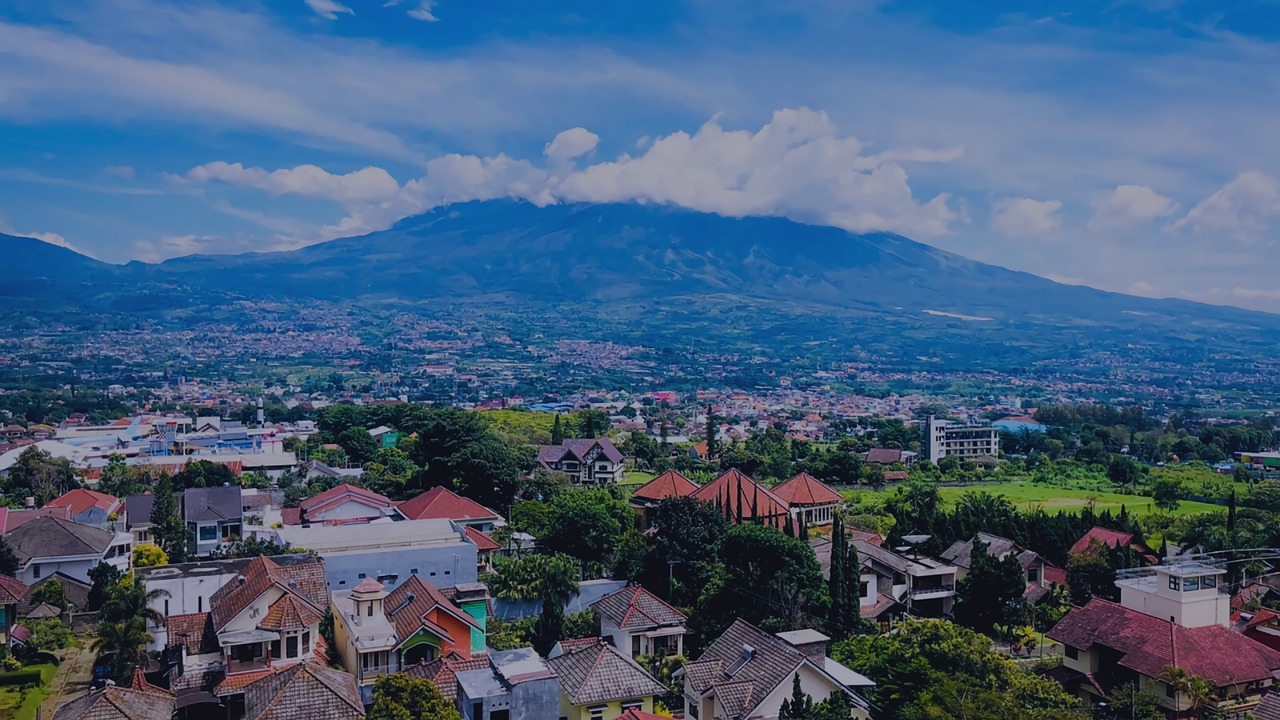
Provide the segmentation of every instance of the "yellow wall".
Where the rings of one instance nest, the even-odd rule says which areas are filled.
[[[596,705],[586,706],[576,706],[571,704],[566,694],[561,692],[561,709],[560,714],[570,720],[593,720],[596,716],[591,715],[588,711],[588,707],[592,707]],[[614,701],[607,704],[607,710],[600,716],[601,720],[614,720],[624,713],[622,706],[622,701]],[[654,697],[650,696],[642,699],[643,703],[639,710],[652,713],[654,708]]]

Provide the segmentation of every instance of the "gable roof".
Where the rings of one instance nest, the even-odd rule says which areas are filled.
[[[592,609],[622,629],[628,629],[681,624],[687,621],[687,616],[660,599],[638,584],[632,584],[621,590],[606,596],[592,604]]]
[[[366,716],[355,676],[311,662],[302,662],[281,672],[258,679],[245,688],[245,720],[291,720],[304,717],[316,720],[351,720]]]
[[[1071,610],[1048,634],[1051,639],[1084,651],[1097,644],[1121,653],[1118,664],[1149,677],[1159,677],[1168,666],[1181,667],[1189,673],[1202,676],[1218,687],[1273,678],[1280,669],[1280,653],[1244,636],[1217,625],[1199,628],[1187,628],[1095,597],[1085,606]]]
[[[273,603],[257,626],[266,630],[285,630],[306,628],[323,620],[323,614],[311,607],[309,603],[290,593],[286,593]]]
[[[746,717],[804,661],[805,657],[800,651],[741,619],[737,619],[729,628],[706,649],[696,662],[686,664],[685,669],[688,679],[694,690],[701,694],[714,687],[727,715],[734,717]],[[752,656],[743,663],[747,646],[753,650]]]
[[[980,532],[975,537],[987,544],[987,554],[1000,559],[1011,552],[1023,553],[1023,549],[1013,540]],[[968,569],[971,565],[974,540],[959,540],[942,553],[941,558],[946,561],[959,567]]]
[[[69,507],[47,507],[36,509],[20,509],[0,508],[0,534],[6,534],[38,517],[49,516],[56,517],[64,520],[71,521],[73,513]]]
[[[189,522],[206,522],[224,520],[239,520],[242,515],[241,488],[237,485],[228,487],[190,488],[182,493],[182,505],[183,519]]]
[[[839,493],[806,473],[802,472],[774,488],[773,492],[780,498],[789,505],[823,505],[842,502],[843,498]]]
[[[451,638],[445,629],[429,618],[429,614],[436,608],[477,630],[481,629],[477,621],[452,602],[441,590],[418,575],[412,574],[388,594],[383,603],[388,618],[395,627],[397,642],[404,642],[420,629],[426,627],[434,633],[454,642],[464,642],[464,638]]]
[[[701,486],[674,470],[669,470],[633,491],[632,498],[656,501],[676,497],[683,497],[694,494]]]
[[[665,694],[668,690],[631,658],[623,654],[606,641],[602,640],[596,643],[550,659],[548,663],[558,676],[562,689],[573,705],[583,706]]]
[[[730,469],[711,482],[693,493],[692,497],[705,502],[718,504],[730,522],[741,522],[753,516],[773,526],[780,527],[789,515],[788,505],[769,489],[758,483],[737,469]]]
[[[94,507],[109,511],[120,503],[119,499],[111,495],[83,488],[76,488],[47,503],[46,507],[56,508],[69,507],[73,515],[79,515]]]
[[[445,519],[458,521],[467,520],[496,519],[500,517],[496,512],[468,498],[461,496],[442,486],[438,486],[397,505],[399,512],[409,520],[432,519]]]
[[[29,589],[27,585],[12,577],[5,575],[0,575],[0,605],[15,604],[20,603],[24,601]]]
[[[873,448],[867,452],[865,462],[872,464],[879,464],[886,465],[901,462],[903,451],[899,449]]]
[[[489,668],[489,657],[482,655],[466,659],[455,653],[450,654],[429,662],[422,662],[405,670],[408,677],[431,680],[449,702],[455,702],[457,697],[456,673]]]
[[[488,535],[470,526],[466,526],[464,529],[467,536],[477,548],[478,552],[489,552],[501,549],[501,545],[494,540]]]
[[[188,655],[195,656],[219,651],[219,647],[210,622],[210,612],[167,616],[165,623],[168,648],[180,645],[184,646]]]
[[[150,526],[150,519],[155,497],[150,493],[141,495],[128,496],[125,500],[125,507],[127,518],[127,527],[131,529],[138,526],[145,525]]]
[[[174,696],[157,690],[147,690],[110,686],[63,705],[53,714],[53,720],[170,720],[175,710]]]
[[[87,555],[103,555],[115,538],[115,534],[105,530],[46,515],[34,518],[6,535],[5,540],[12,547],[20,562],[25,563],[35,558]]]
[[[1077,553],[1087,551],[1095,539],[1110,548],[1130,545],[1134,540],[1134,534],[1094,526],[1071,546],[1069,553]]]
[[[253,559],[239,574],[213,594],[209,600],[214,631],[219,632],[234,618],[271,587],[275,586],[305,602],[317,614],[324,615],[320,608],[327,607],[327,591],[323,563],[317,560],[282,566],[264,555]]]
[[[343,483],[323,492],[300,503],[300,509],[304,515],[323,510],[347,500],[351,500],[377,508],[389,507],[393,504],[390,499],[370,490],[347,483]]]

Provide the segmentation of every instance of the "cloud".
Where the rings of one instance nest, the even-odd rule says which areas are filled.
[[[1275,178],[1262,172],[1252,171],[1242,173],[1191,209],[1187,214],[1171,225],[1172,229],[1190,228],[1198,233],[1225,235],[1245,244],[1253,243],[1275,230],[1276,221],[1280,216],[1280,185]]]
[[[1160,291],[1152,285],[1144,281],[1139,281],[1130,285],[1126,291],[1127,293],[1146,297],[1157,297],[1161,296]]]
[[[573,159],[593,151],[599,143],[599,136],[581,127],[577,127],[561,132],[549,143],[544,147],[544,154],[552,165],[562,165]]]
[[[1120,185],[1112,193],[1096,205],[1096,212],[1088,224],[1088,230],[1095,231],[1129,229],[1142,226],[1174,212],[1178,207],[1171,198],[1160,195],[1150,187],[1133,185]]]
[[[52,232],[33,232],[17,230],[10,224],[6,216],[0,212],[0,233],[21,237],[26,237],[36,239],[51,245],[64,248],[92,258],[97,258],[92,254],[79,248],[68,241],[60,234]]]
[[[283,235],[267,238],[241,233],[226,236],[205,234],[166,235],[155,241],[136,240],[132,246],[134,257],[145,262],[160,262],[168,259],[196,254],[235,254],[247,252],[271,252],[295,249],[304,244],[296,238]]]
[[[240,164],[215,161],[195,167],[176,180],[197,183],[205,183],[214,180],[256,188],[275,196],[289,194],[331,200],[346,204],[386,201],[394,198],[400,190],[399,183],[383,168],[369,167],[343,175],[332,174],[314,165],[301,165],[291,169],[282,169],[269,172],[261,168],[247,168]]]
[[[439,22],[439,18],[433,13],[435,2],[432,0],[422,0],[415,8],[408,11],[408,17],[425,22]]]
[[[337,13],[354,14],[353,10],[333,0],[304,0],[310,9],[321,17],[331,20],[337,20]]]
[[[1042,201],[1024,197],[1005,197],[996,201],[993,207],[990,223],[993,229],[1012,238],[1029,238],[1042,237],[1061,229],[1063,223],[1062,202],[1057,200]]]
[[[104,172],[109,175],[124,179],[133,179],[136,175],[135,169],[131,166],[125,166],[109,165],[104,168]]]

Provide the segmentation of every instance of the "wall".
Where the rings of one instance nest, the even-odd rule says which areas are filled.
[[[561,691],[560,696],[560,716],[573,720],[589,720],[595,717],[599,717],[603,720],[616,720],[624,711],[621,700],[606,703],[606,709],[601,716],[594,716],[587,712],[587,706],[576,706],[571,704],[567,696]],[[638,708],[643,712],[653,713],[653,697],[629,699],[628,702],[641,699],[642,705]],[[596,707],[595,703],[588,707]]]
[[[815,703],[823,701],[834,691],[841,688],[807,662],[796,671],[800,677],[802,691],[811,697]],[[777,720],[783,702],[790,699],[793,689],[793,684],[796,673],[792,673],[770,693],[752,713],[753,718],[758,717],[764,720]],[[855,713],[854,717],[869,717]]]
[[[29,586],[38,580],[59,572],[86,583],[92,583],[87,572],[105,559],[98,557],[86,557],[72,558],[68,557],[30,564],[18,571],[14,576]],[[118,557],[105,560],[111,565],[122,571],[127,571],[129,566],[129,559],[125,557]],[[39,578],[35,574],[35,565],[39,565]]]
[[[471,648],[472,655],[484,652],[487,646],[487,600],[475,600],[461,603],[461,609],[476,621],[479,626],[478,630],[474,628],[470,628]]]
[[[368,519],[375,519],[382,516],[382,511],[376,507],[352,500],[348,500],[336,506],[328,508],[323,511],[309,516],[307,521],[314,522]]]
[[[323,554],[327,584],[330,591],[354,588],[365,576],[377,579],[389,575],[396,575],[396,580],[384,583],[388,592],[409,576],[414,568],[426,580],[439,588],[450,588],[460,583],[472,583],[477,581],[477,551],[474,545],[461,543],[444,547],[380,549]]]
[[[342,614],[335,608],[333,612],[335,649],[330,649],[339,654],[344,668],[356,669],[360,667],[358,655],[353,644],[350,640],[350,631]]]

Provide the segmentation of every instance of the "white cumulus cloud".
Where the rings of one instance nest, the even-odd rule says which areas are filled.
[[[1269,233],[1274,233],[1277,220],[1280,216],[1280,182],[1264,172],[1251,171],[1240,174],[1216,192],[1203,200],[1172,225],[1173,229],[1190,228],[1199,233],[1225,235],[1244,243],[1254,243]]]
[[[373,202],[391,200],[400,192],[400,185],[385,169],[374,167],[368,167],[342,175],[332,174],[314,165],[301,165],[294,168],[268,171],[261,168],[245,167],[239,163],[215,161],[192,168],[181,180],[202,184],[214,180],[257,188],[275,196],[290,194],[331,200],[343,203]]]
[[[1146,225],[1157,219],[1172,214],[1178,207],[1171,198],[1158,194],[1151,187],[1134,185],[1122,185],[1116,187],[1114,191],[1095,206],[1097,210],[1087,225],[1090,231],[1101,231],[1127,229]]]
[[[544,153],[551,165],[561,165],[590,152],[596,148],[599,142],[599,136],[581,127],[577,127],[561,132],[549,143],[544,147]]]
[[[354,14],[352,9],[334,0],[304,0],[311,10],[321,17],[331,20],[336,20],[339,13]]]
[[[994,203],[990,222],[993,229],[1005,235],[1015,238],[1042,237],[1058,230],[1063,226],[1062,201],[1054,200],[1043,201],[1024,197],[1006,197],[999,199]]]
[[[434,13],[435,2],[431,0],[421,0],[418,5],[407,13],[410,18],[426,22],[439,22],[439,18]]]

